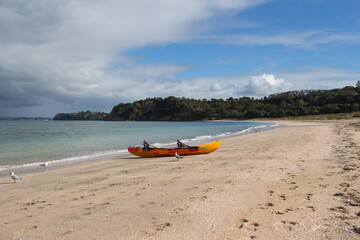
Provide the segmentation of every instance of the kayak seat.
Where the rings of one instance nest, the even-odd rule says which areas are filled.
[[[197,146],[195,146],[193,147],[189,146],[188,149],[191,150],[196,150],[200,147]]]

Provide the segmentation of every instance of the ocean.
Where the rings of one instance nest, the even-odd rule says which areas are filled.
[[[0,120],[0,170],[2,170],[18,166],[24,166],[37,165],[42,162],[50,161],[55,162],[60,162],[82,160],[97,157],[121,156],[128,154],[126,149],[130,146],[142,145],[143,139],[155,146],[171,147],[176,145],[176,140],[179,139],[189,145],[216,140],[229,136],[253,132],[257,129],[263,129],[276,126],[271,123],[247,122],[159,122],[91,121],[15,120]]]

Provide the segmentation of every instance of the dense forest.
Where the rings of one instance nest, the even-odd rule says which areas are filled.
[[[325,90],[312,90],[292,91],[270,95],[260,99],[256,99],[247,97],[222,99],[198,99],[180,98],[171,96],[166,98],[149,98],[131,103],[121,103],[113,107],[111,113],[84,111],[73,113],[58,113],[53,120],[96,120],[119,121],[183,121],[206,120],[231,119],[274,118],[323,114],[346,113],[360,111],[360,81],[358,81],[355,87],[350,86],[339,89]]]
[[[108,113],[101,112],[81,111],[82,112],[70,113],[60,113],[56,114],[53,120],[104,120],[106,116],[107,118]]]
[[[105,120],[114,121],[122,121],[126,120],[137,121],[179,121],[202,120],[231,119],[273,118],[279,118],[293,116],[315,115],[322,114],[345,113],[359,111],[360,97],[360,80],[355,87],[348,86],[340,89],[324,90],[312,90],[292,91],[270,95],[261,99],[257,99],[246,97],[236,98],[203,100],[173,97],[161,98],[149,98],[131,103],[121,103],[113,107],[109,115],[105,117]]]

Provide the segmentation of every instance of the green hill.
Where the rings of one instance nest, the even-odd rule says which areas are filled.
[[[203,100],[183,98],[179,98],[171,96],[166,98],[149,98],[131,103],[121,103],[115,106],[105,120],[112,121],[179,121],[202,120],[231,119],[273,118],[325,114],[329,114],[346,113],[359,111],[360,97],[360,86],[354,87],[349,86],[340,89],[324,90],[314,90],[292,91],[270,95],[261,99],[257,99],[246,97],[236,98]]]
[[[165,98],[148,98],[144,100],[139,100],[132,103],[121,103],[113,107],[111,113],[84,111],[73,113],[57,113],[53,120],[96,120],[119,121],[186,121],[207,120],[230,119],[276,118],[307,116],[325,114],[331,114],[350,113],[360,111],[360,81],[358,81],[356,87],[348,86],[340,89],[324,90],[312,90],[292,91],[270,95],[260,99],[256,99],[247,97],[222,99],[198,99],[180,98],[172,96]]]

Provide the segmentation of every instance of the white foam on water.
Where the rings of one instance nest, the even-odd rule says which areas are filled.
[[[206,135],[193,137],[185,139],[183,139],[180,141],[186,144],[189,145],[197,143],[203,143],[207,141],[224,138],[234,136],[242,135],[246,134],[253,133],[263,130],[267,130],[275,128],[281,126],[277,123],[269,123],[269,124],[257,126],[255,127],[250,127],[237,132],[227,132],[219,134],[213,135]],[[163,147],[176,146],[176,142],[173,142],[169,143],[155,143],[150,145],[152,145],[156,147]],[[256,129],[255,131],[253,130]]]
[[[112,155],[117,154],[127,153],[127,149],[123,149],[121,150],[113,150],[109,151],[97,152],[92,154],[86,155],[76,156],[60,159],[55,160],[51,160],[47,161],[49,164],[50,165],[55,163],[59,163],[66,162],[83,160],[96,158],[99,157],[103,157]],[[43,162],[34,162],[30,163],[27,163],[19,165],[6,165],[0,166],[0,171],[8,169],[29,167],[38,166],[42,163],[45,163]]]

